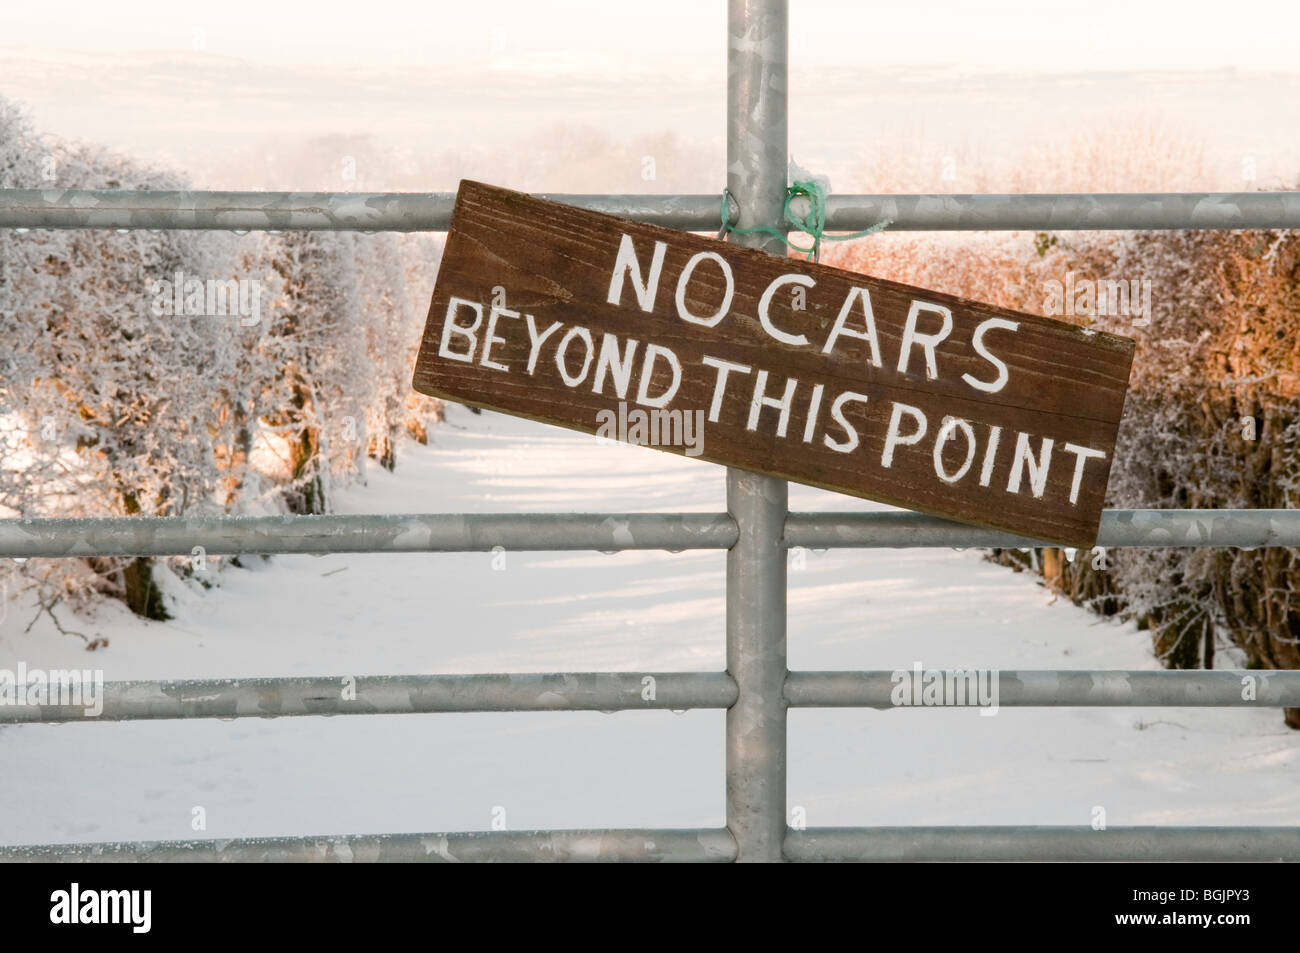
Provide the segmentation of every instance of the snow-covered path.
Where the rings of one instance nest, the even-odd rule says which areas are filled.
[[[502,812],[509,828],[723,826],[723,712],[710,711],[369,716],[16,726],[0,728],[0,843],[489,829]],[[283,556],[222,572],[219,588],[201,596],[181,588],[174,622],[143,624],[115,605],[65,625],[110,638],[109,649],[90,654],[43,619],[24,635],[33,610],[11,599],[0,627],[0,668],[103,666],[106,679],[583,670],[717,670],[723,668],[724,554],[690,553],[506,553],[503,569],[487,554]],[[1004,709],[993,718],[972,709],[796,710],[790,714],[789,804],[804,809],[808,825],[1089,823],[1100,805],[1109,824],[1300,824],[1300,739],[1273,710]],[[948,667],[1021,668],[1156,668],[1145,636],[1053,599],[1032,578],[990,564],[973,551],[815,551],[790,573],[789,657],[791,669]],[[341,512],[722,510],[724,471],[708,464],[455,407],[430,448],[407,444],[396,475],[377,470],[340,500]],[[863,502],[792,485],[792,509],[861,509]],[[207,829],[192,830],[193,809],[202,807]]]

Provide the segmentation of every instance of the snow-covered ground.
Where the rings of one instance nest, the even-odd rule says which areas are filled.
[[[0,728],[0,843],[489,829],[502,814],[509,829],[724,825],[722,711],[364,716],[12,726]],[[144,624],[114,604],[85,619],[61,615],[64,626],[110,639],[109,648],[89,653],[42,618],[26,633],[34,608],[11,598],[0,626],[0,667],[103,667],[107,679],[514,671],[719,670],[724,666],[724,554],[690,553],[508,553],[499,569],[490,554],[375,554],[280,557],[221,572],[219,587],[201,596],[177,585],[175,621]],[[992,718],[971,709],[797,710],[790,714],[789,805],[803,808],[808,825],[911,824],[1087,824],[1102,806],[1109,824],[1300,824],[1300,734],[1286,730],[1277,710],[1003,709]],[[791,669],[946,668],[1157,668],[1145,636],[1054,599],[1033,578],[987,563],[976,551],[815,551],[790,573],[789,656]],[[338,503],[342,512],[723,510],[724,471],[711,465],[490,414],[475,416],[454,407],[429,448],[406,444],[396,475],[377,470]],[[792,485],[791,506],[798,510],[860,510],[863,502]],[[191,829],[195,807],[204,808],[206,831]]]

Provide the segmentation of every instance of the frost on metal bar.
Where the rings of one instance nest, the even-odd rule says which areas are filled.
[[[1103,547],[1300,547],[1300,510],[1261,509],[1257,510],[1111,510],[1103,511],[1097,545]],[[1052,545],[999,531],[985,529],[917,513],[893,512],[834,514],[793,513],[786,519],[785,545],[812,548],[853,547],[857,548],[968,547],[1007,548]]]
[[[327,837],[282,837],[215,840],[13,846],[0,848],[0,862],[451,862],[729,862],[736,858],[736,844],[727,829],[631,829],[623,830],[595,830],[403,834]]]
[[[79,704],[0,705],[0,724],[10,723],[367,714],[522,711],[587,711],[725,709],[735,702],[737,691],[734,680],[725,673],[625,673],[512,674],[271,678],[110,682],[103,685],[102,710],[83,694],[67,698]]]
[[[255,517],[138,517],[79,519],[0,519],[0,557],[141,556],[188,555],[199,545],[210,555],[257,553],[434,552],[490,551],[496,547],[517,551],[667,549],[726,549],[735,543],[735,524],[726,514],[494,514],[364,515]]]
[[[342,230],[377,232],[446,231],[450,221],[456,193],[349,193],[69,190],[50,189],[32,190],[0,189],[0,227],[90,229],[273,230],[277,231]],[[720,187],[716,195],[599,195],[547,194],[541,196],[558,202],[672,228],[716,231],[720,223]]]
[[[0,558],[190,555],[196,545],[213,555],[266,553],[443,552],[514,550],[730,549],[737,541],[736,524],[728,514],[446,514],[247,517],[146,517],[0,520]],[[1110,510],[1102,513],[1099,547],[1300,547],[1300,510]],[[809,548],[1010,547],[1043,546],[1042,542],[920,514],[902,511],[836,514],[791,513],[784,523],[784,545]]]
[[[1235,193],[1144,193],[859,195],[830,196],[827,205],[827,230],[858,231],[888,219],[890,231],[964,230],[1023,230],[1164,229],[1278,229],[1300,227],[1300,192],[1288,191]],[[792,203],[795,213],[805,212],[806,198]]]
[[[962,826],[950,827],[811,828],[787,833],[783,854],[790,861],[1176,861],[1300,861],[1300,827],[1112,827],[1100,831],[1087,827]]]
[[[0,189],[0,228],[250,230],[446,231],[450,221],[455,192],[403,193],[247,192],[43,189]],[[1158,229],[1271,229],[1300,227],[1300,192],[1264,191],[1239,193],[922,194],[832,195],[827,200],[827,231],[858,231],[888,219],[890,231]],[[720,226],[721,182],[716,193],[681,195],[609,195],[540,193],[541,198],[674,229],[714,232]],[[792,211],[807,214],[807,199],[794,199]],[[734,201],[730,209],[732,224],[738,223],[742,211]]]
[[[1281,670],[1143,671],[1044,671],[997,671],[997,705],[1012,707],[1300,707],[1300,671]],[[790,672],[785,685],[785,699],[792,707],[850,707],[895,708],[890,696],[898,683],[893,671],[861,671],[857,672]],[[964,693],[968,705],[978,704],[974,692]]]

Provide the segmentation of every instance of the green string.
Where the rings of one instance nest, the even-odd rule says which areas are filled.
[[[733,198],[729,190],[724,188],[721,203],[721,227],[718,237],[723,238],[728,232],[740,235],[766,234],[779,240],[792,250],[806,255],[808,260],[816,262],[819,258],[822,240],[845,241],[865,237],[883,230],[892,224],[892,220],[885,219],[864,230],[844,235],[825,235],[826,211],[826,197],[824,189],[815,182],[797,180],[787,188],[783,211],[784,219],[797,231],[809,235],[813,240],[812,247],[804,247],[789,240],[784,232],[772,226],[758,226],[747,228],[732,227],[730,223],[729,202]],[[809,212],[801,217],[792,210],[793,199],[803,196],[809,200]]]

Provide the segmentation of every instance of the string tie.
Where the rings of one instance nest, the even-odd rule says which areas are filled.
[[[787,189],[783,209],[783,217],[795,231],[808,235],[813,240],[809,248],[792,242],[783,231],[772,226],[736,227],[730,224],[730,202],[735,201],[729,189],[723,188],[720,213],[721,227],[717,236],[720,241],[729,233],[740,235],[765,234],[779,240],[789,248],[806,256],[807,260],[815,262],[819,260],[822,241],[845,241],[866,237],[886,229],[893,221],[887,218],[866,229],[848,234],[834,235],[826,234],[826,191],[819,182],[808,180],[795,180]],[[802,197],[808,199],[808,211],[801,215],[793,209],[794,200]]]

